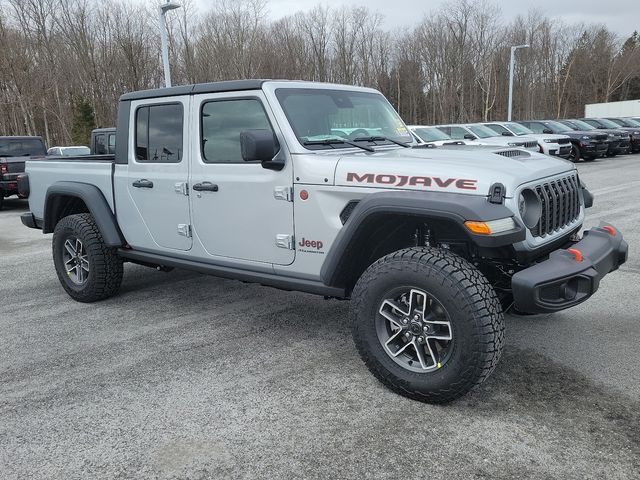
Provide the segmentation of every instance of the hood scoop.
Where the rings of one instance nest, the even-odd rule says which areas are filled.
[[[520,157],[521,158],[528,158],[532,156],[526,151],[517,149],[511,149],[509,150],[501,150],[493,152],[495,154],[510,158]]]

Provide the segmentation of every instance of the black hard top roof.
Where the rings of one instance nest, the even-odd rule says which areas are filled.
[[[99,128],[94,129],[93,128],[92,133],[94,133],[111,132],[116,130],[116,127],[101,127]]]
[[[217,93],[222,92],[252,90],[261,89],[263,84],[266,80],[259,80],[236,80],[197,84],[138,91],[127,93],[120,97],[121,101],[146,99],[151,98],[157,98],[182,95],[190,95],[204,93]]]

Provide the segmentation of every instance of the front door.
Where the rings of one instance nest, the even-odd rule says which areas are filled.
[[[128,192],[141,220],[139,228],[147,231],[152,243],[147,246],[154,249],[158,246],[168,249],[189,250],[192,245],[192,236],[190,222],[189,200],[187,188],[190,150],[185,148],[188,131],[184,116],[189,110],[189,96],[172,98],[170,102],[155,99],[138,102],[132,106],[132,122],[135,138],[128,165]]]
[[[242,131],[254,129],[270,129],[283,141],[261,92],[231,93],[194,96],[192,124],[199,127],[199,146],[192,162],[190,182],[194,236],[209,256],[285,265],[291,264],[296,256],[293,247],[293,204],[288,194],[293,184],[291,159],[286,157],[284,148],[277,154],[285,157],[286,165],[281,171],[264,169],[259,162],[244,162],[241,154],[240,135]]]

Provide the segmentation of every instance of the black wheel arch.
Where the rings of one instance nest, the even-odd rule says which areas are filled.
[[[396,191],[370,194],[361,200],[353,209],[332,245],[323,264],[320,274],[324,284],[330,286],[351,289],[359,276],[373,261],[398,249],[414,246],[410,244],[402,244],[399,238],[407,240],[409,232],[417,226],[425,224],[439,232],[439,236],[449,241],[467,243],[483,249],[505,247],[524,240],[526,235],[525,228],[515,216],[517,228],[509,232],[488,236],[474,235],[464,227],[465,220],[490,221],[513,216],[513,212],[503,205],[490,203],[487,197],[470,195],[435,192],[400,192]],[[380,235],[380,229],[384,229],[389,233],[386,237]]]
[[[122,247],[126,242],[118,226],[116,218],[100,189],[94,185],[78,182],[67,182],[63,181],[54,183],[46,190],[43,225],[43,233],[52,233],[57,223],[66,216],[78,213],[90,213],[94,219],[107,247]]]

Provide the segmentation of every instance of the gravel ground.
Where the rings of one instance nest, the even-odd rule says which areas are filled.
[[[18,215],[27,209],[26,202],[9,199],[0,215],[0,438],[0,478],[163,478],[442,478],[640,479],[640,327],[638,323],[640,214],[640,154],[579,165],[581,176],[596,195],[596,205],[589,211],[587,227],[605,218],[623,231],[630,245],[630,262],[606,279],[590,302],[559,314],[507,318],[507,346],[497,371],[482,387],[447,407],[421,404],[388,392],[370,375],[356,354],[347,325],[348,303],[235,282],[177,270],[167,274],[128,264],[120,296],[92,305],[75,303],[65,295],[56,278],[50,254],[50,236],[21,226]]]

